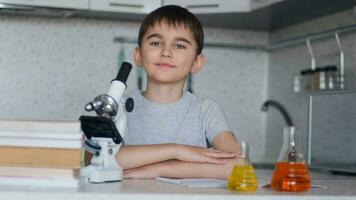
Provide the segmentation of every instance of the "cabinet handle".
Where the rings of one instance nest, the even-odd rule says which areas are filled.
[[[110,2],[109,5],[111,6],[120,7],[124,7],[137,8],[141,8],[145,7],[143,5],[135,4],[126,4],[122,3]]]
[[[188,5],[185,7],[189,9],[202,8],[215,8],[219,7],[219,4],[201,4],[197,5]]]

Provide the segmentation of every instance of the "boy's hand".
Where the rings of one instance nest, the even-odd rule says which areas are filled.
[[[151,179],[155,178],[159,176],[171,178],[206,178],[227,179],[231,172],[234,165],[238,164],[242,164],[242,160],[238,158],[224,160],[228,161],[224,164],[199,163],[197,162],[187,162],[175,160],[171,160],[150,164],[145,166],[132,169],[124,170],[124,175],[123,173],[125,179]]]
[[[225,152],[217,150],[206,148],[187,145],[177,145],[176,155],[176,159],[181,161],[190,162],[210,163],[213,164],[224,164],[227,162],[223,159],[232,158],[236,158],[237,154],[233,152]]]

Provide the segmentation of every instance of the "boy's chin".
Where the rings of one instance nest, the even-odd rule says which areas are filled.
[[[148,83],[162,84],[170,85],[173,84],[179,84],[183,82],[183,83],[185,82],[185,78],[180,79],[175,76],[166,76],[162,77],[158,77],[148,78]]]

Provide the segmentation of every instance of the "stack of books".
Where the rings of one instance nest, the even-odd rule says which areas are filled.
[[[40,121],[10,120],[0,120],[0,184],[11,185],[51,186],[60,186],[69,187],[78,186],[79,182],[79,172],[81,164],[83,135],[82,135],[79,121]]]

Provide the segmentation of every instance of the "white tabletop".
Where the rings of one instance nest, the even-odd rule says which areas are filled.
[[[9,199],[44,200],[54,199],[63,200],[77,199],[84,200],[115,200],[113,199],[123,200],[127,199],[138,200],[154,199],[174,200],[182,199],[187,200],[198,200],[202,199],[206,200],[215,199],[227,200],[232,199],[250,199],[255,200],[259,199],[264,200],[271,199],[296,199],[294,198],[303,199],[356,199],[356,176],[337,176],[325,173],[315,172],[311,172],[312,180],[312,184],[327,186],[327,189],[321,188],[312,188],[307,192],[301,193],[275,192],[270,189],[261,188],[261,186],[268,183],[272,174],[273,170],[265,170],[257,169],[256,173],[258,177],[259,187],[256,192],[248,193],[235,192],[222,188],[196,188],[159,182],[155,180],[125,180],[121,182],[94,184],[82,182],[79,188],[37,187],[25,186],[0,186],[0,199],[3,200]]]

